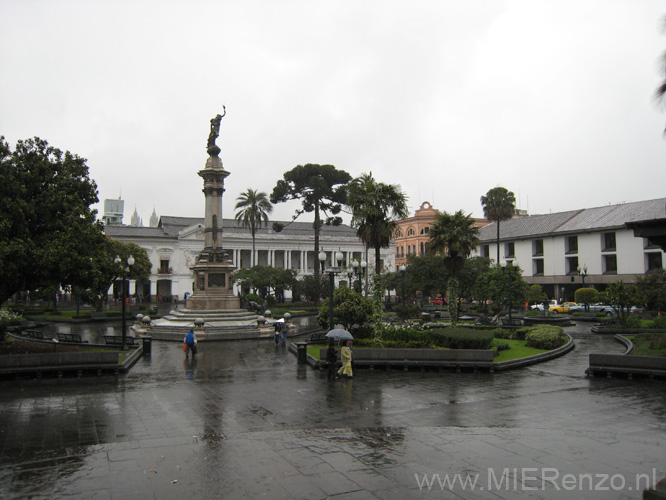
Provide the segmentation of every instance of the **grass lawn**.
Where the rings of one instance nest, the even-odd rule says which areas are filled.
[[[530,356],[543,353],[549,351],[525,346],[525,341],[500,339],[493,340],[492,347],[496,347],[500,343],[505,343],[509,344],[510,348],[509,350],[501,351],[497,357],[495,357],[494,362],[499,362],[512,360]],[[328,347],[322,344],[323,345],[309,346],[307,348],[307,353],[317,359],[319,358],[320,349]],[[353,349],[363,349],[358,346]]]
[[[635,343],[635,348],[632,355],[653,356],[657,356],[666,357],[666,334],[662,333],[644,333],[626,337],[631,339]]]
[[[542,353],[549,351],[543,349],[539,349],[525,346],[525,341],[518,340],[498,339],[494,339],[492,345],[494,347],[501,343],[509,343],[510,349],[503,351],[501,351],[497,357],[495,357],[494,362],[500,362],[518,359]]]

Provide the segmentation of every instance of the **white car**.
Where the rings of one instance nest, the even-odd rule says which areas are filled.
[[[532,311],[533,310],[537,310],[544,311],[545,309],[543,301],[542,303],[536,304],[531,306]],[[549,308],[558,304],[556,300],[551,300],[547,302]]]

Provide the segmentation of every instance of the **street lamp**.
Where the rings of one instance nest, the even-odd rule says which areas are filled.
[[[332,265],[328,268],[329,280],[329,323],[330,329],[334,329],[334,295],[335,285],[334,278],[341,270],[341,266],[344,256],[340,250],[332,254],[333,259],[337,266]],[[322,272],[325,272],[326,252],[322,251],[317,255],[321,264]]]
[[[577,269],[579,275],[581,276],[582,282],[582,287],[585,288],[585,278],[588,274],[588,270],[586,266],[585,264],[582,268],[579,265]]]
[[[585,288],[585,278],[588,274],[588,270],[585,264],[582,268],[579,265],[577,268],[578,273],[581,277],[582,281],[582,288]],[[589,304],[585,303],[585,310],[587,313],[589,306]]]
[[[359,261],[355,259],[352,263],[353,270],[358,279],[358,293],[360,294],[362,291],[362,286],[361,279],[365,272],[368,263],[364,260]]]
[[[399,268],[400,271],[402,276],[402,303],[404,306],[405,300],[405,273],[406,267],[403,263]]]
[[[114,260],[115,265],[121,265],[122,275],[122,345],[121,350],[126,351],[128,350],[126,338],[126,278],[129,271],[129,267],[134,266],[135,260],[131,254],[127,260],[128,267],[125,267],[122,263],[122,259],[117,255]]]

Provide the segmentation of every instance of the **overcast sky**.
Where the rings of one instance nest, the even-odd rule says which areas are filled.
[[[223,1],[0,0],[0,131],[13,149],[17,140],[37,136],[87,159],[91,177],[98,184],[100,200],[123,197],[127,224],[136,206],[146,225],[154,206],[158,215],[204,217],[203,181],[196,173],[205,166],[210,119],[227,107],[217,142],[228,177],[223,204],[224,217],[233,217],[236,196],[249,188],[270,192],[283,173],[302,163],[328,163],[355,176],[370,172],[381,182],[400,185],[408,198],[411,213],[426,200],[444,212],[462,210],[482,218],[481,196],[498,184],[515,192],[519,207],[536,214],[666,197],[666,141],[663,136],[666,114],[651,98],[664,72],[659,60],[666,46],[663,23],[666,7],[664,0],[621,0],[321,1],[311,0]],[[272,220],[289,220],[298,202],[277,205]]]

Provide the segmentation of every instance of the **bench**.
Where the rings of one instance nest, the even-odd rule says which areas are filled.
[[[122,336],[108,335],[104,335],[105,343],[108,345],[115,345],[122,346]],[[135,341],[136,339],[133,337],[126,336],[126,345],[133,346],[137,345]]]
[[[520,319],[515,319],[513,318],[510,320],[507,318],[501,320],[503,326],[522,326],[522,323]]]
[[[326,333],[322,332],[317,332],[319,333],[312,333],[309,339],[309,342],[324,342],[328,340],[327,336],[326,338]]]
[[[59,333],[57,334],[58,340],[61,342],[80,343],[88,343],[88,341],[83,341],[80,335],[78,334]]]
[[[488,326],[493,325],[492,321],[489,317],[485,316],[480,316],[475,322],[476,325],[484,325]]]
[[[35,330],[23,330],[22,334],[27,337],[40,340],[46,340],[42,333],[42,332]]]
[[[610,318],[601,320],[600,325],[601,326],[611,326],[618,323],[618,318],[616,317],[612,317],[614,318]]]
[[[90,317],[91,317],[92,320],[104,320],[108,319],[107,315],[104,313],[91,313]]]

